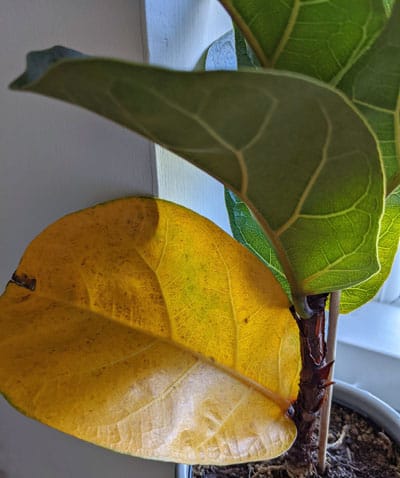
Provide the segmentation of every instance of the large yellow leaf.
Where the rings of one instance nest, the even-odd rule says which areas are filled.
[[[285,451],[295,439],[295,427],[285,413],[297,394],[300,359],[296,325],[288,310],[287,298],[269,271],[255,257],[209,221],[179,206],[154,199],[127,198],[84,210],[57,221],[32,242],[0,301],[0,329],[3,337],[0,346],[0,383],[3,394],[24,413],[70,434],[115,450],[140,456],[192,463],[228,463],[271,458]]]

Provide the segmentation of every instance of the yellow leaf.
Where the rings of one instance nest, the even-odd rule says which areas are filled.
[[[279,455],[291,446],[296,434],[294,425],[285,413],[297,394],[300,362],[297,328],[288,310],[287,298],[270,272],[249,252],[209,221],[177,205],[155,199],[129,198],[107,203],[66,216],[49,227],[31,243],[0,301],[0,327],[3,337],[0,346],[0,385],[5,397],[24,413],[65,432],[114,450],[139,456],[179,462],[221,464],[266,459]]]

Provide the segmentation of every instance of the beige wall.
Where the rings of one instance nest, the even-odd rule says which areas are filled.
[[[149,143],[111,123],[83,110],[38,96],[7,91],[7,84],[23,71],[26,51],[46,48],[55,44],[64,44],[91,54],[100,54],[141,61],[145,60],[142,26],[143,11],[141,0],[0,0],[0,212],[0,289],[4,288],[28,242],[48,224],[66,213],[95,203],[127,194],[155,192],[156,179],[154,172],[153,148]],[[46,427],[17,413],[4,400],[0,400],[0,478],[72,478],[173,477],[173,465],[141,460],[117,454],[85,443]]]
[[[0,287],[3,288],[15,268],[20,256],[28,242],[48,224],[64,214],[89,205],[126,194],[154,192],[156,181],[153,171],[154,162],[151,158],[152,147],[146,141],[106,120],[72,106],[38,96],[8,91],[7,84],[24,70],[26,52],[61,44],[92,54],[115,56],[140,61],[144,61],[141,0],[1,0],[0,5],[0,214]]]

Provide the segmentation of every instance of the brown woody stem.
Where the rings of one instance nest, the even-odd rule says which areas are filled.
[[[300,375],[299,394],[293,406],[294,410],[293,419],[296,425],[298,433],[297,438],[291,453],[297,462],[306,465],[311,463],[312,452],[315,447],[313,440],[313,435],[319,411],[325,397],[326,389],[329,385],[328,378],[332,363],[327,363],[326,358],[325,327],[325,305],[328,294],[314,295],[307,298],[308,304],[314,314],[309,318],[301,318],[292,307],[291,311],[298,325],[300,337],[300,343],[302,363],[302,369]]]

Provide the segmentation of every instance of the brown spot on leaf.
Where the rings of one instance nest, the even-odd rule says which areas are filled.
[[[28,275],[23,273],[21,274],[17,274],[16,272],[12,275],[11,282],[21,287],[23,287],[32,291],[34,291],[36,287],[36,279],[28,276]]]

